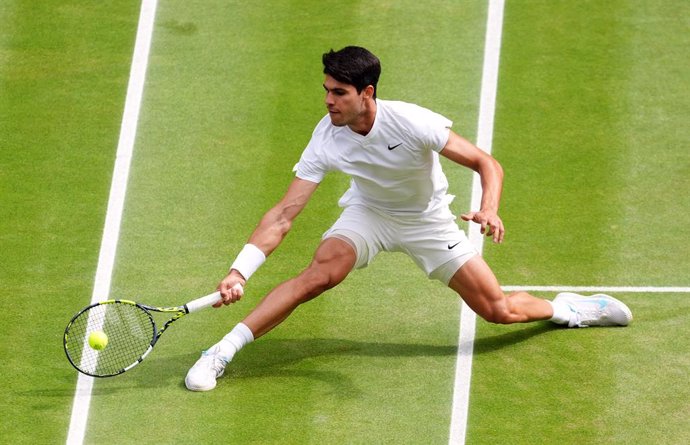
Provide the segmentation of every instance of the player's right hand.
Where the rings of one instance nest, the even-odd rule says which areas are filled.
[[[224,305],[228,305],[240,300],[243,295],[243,288],[247,281],[236,271],[233,270],[218,284],[217,289],[221,294],[222,299],[212,307],[218,308]]]

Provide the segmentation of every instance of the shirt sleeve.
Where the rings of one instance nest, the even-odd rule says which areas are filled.
[[[426,116],[425,120],[419,120],[422,122],[426,122],[421,130],[421,134],[424,140],[425,145],[434,151],[439,152],[444,148],[448,141],[453,122],[440,114],[424,109]]]
[[[298,178],[311,181],[317,183],[321,182],[329,170],[327,156],[324,147],[327,143],[326,136],[326,129],[324,124],[328,116],[326,116],[317,126],[314,131],[310,140],[302,154],[298,163],[294,166],[293,170]]]
[[[409,104],[404,104],[402,108],[405,118],[405,126],[408,130],[410,136],[418,147],[428,149],[439,152],[444,148],[449,138],[450,130],[454,122],[442,115],[420,106]]]

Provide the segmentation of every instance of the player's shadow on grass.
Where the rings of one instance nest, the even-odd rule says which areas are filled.
[[[365,361],[357,362],[357,357],[388,359],[416,357],[453,356],[458,349],[453,345],[439,345],[406,343],[370,342],[339,339],[314,338],[308,339],[277,339],[265,338],[240,353],[226,370],[228,382],[242,380],[270,379],[275,382],[279,379],[307,379],[324,384],[333,396],[341,398],[357,397],[362,391],[352,370],[366,365]],[[315,366],[311,363],[304,363],[315,360],[320,364]],[[225,381],[218,384],[225,385]]]
[[[522,326],[518,329],[502,334],[479,338],[475,339],[473,354],[479,354],[488,353],[509,347],[528,340],[539,335],[552,331],[562,329],[561,327],[549,322],[547,323],[537,323],[527,326]]]
[[[252,345],[250,354],[248,349],[242,353],[249,356],[244,360],[254,362],[251,367],[271,368],[283,366],[306,359],[327,356],[397,357],[419,357],[452,356],[457,355],[458,349],[457,345],[422,344],[416,343],[367,342],[339,339],[274,339],[266,338]],[[541,334],[560,329],[555,325],[548,323],[538,323],[530,326],[526,326],[501,334],[475,339],[474,346],[474,353],[479,354],[491,352],[523,342]]]
[[[223,380],[276,378],[293,379],[309,379],[322,382],[333,388],[333,393],[348,395],[358,394],[357,385],[346,372],[342,372],[336,367],[331,366],[332,360],[340,357],[346,360],[358,357],[380,358],[455,357],[458,352],[457,345],[391,342],[363,341],[319,338],[279,339],[267,337],[252,344],[236,357],[227,369],[227,375]],[[198,358],[198,351],[154,356],[123,376],[105,380],[104,384],[95,385],[93,396],[102,396],[115,393],[122,389],[168,387],[172,384],[182,386],[184,377],[188,369]],[[510,347],[559,328],[551,323],[538,323],[531,325],[509,327],[510,331],[486,337],[475,338],[473,354],[484,354]],[[323,359],[324,366],[304,366],[303,361]]]
[[[288,339],[277,339],[268,337],[254,343],[240,353],[227,368],[225,379],[306,378],[326,383],[333,388],[336,393],[351,394],[357,392],[356,385],[345,372],[341,372],[329,364],[331,359],[361,357],[380,358],[455,357],[459,351],[456,344],[448,344],[400,343],[318,338]],[[115,385],[99,385],[94,394],[106,394],[118,387],[132,387],[132,385],[151,388],[176,384],[182,386],[184,377],[188,369],[198,358],[198,351],[190,351],[183,354],[168,355],[153,357],[122,377],[114,379]],[[510,347],[542,334],[560,329],[551,323],[539,323],[531,325],[511,327],[510,332],[474,339],[474,354],[484,354]],[[303,361],[324,358],[325,367],[303,366]]]
[[[381,358],[410,357],[431,357],[456,356],[458,352],[458,345],[448,345],[409,343],[369,342],[339,339],[325,339],[321,338],[305,339],[272,339],[268,338],[256,343],[239,355],[228,370],[238,378],[250,378],[271,376],[282,370],[291,369],[300,361],[322,357],[377,357]],[[491,352],[517,344],[558,328],[550,323],[541,323],[530,326],[525,326],[507,333],[475,339],[474,354],[481,354]]]

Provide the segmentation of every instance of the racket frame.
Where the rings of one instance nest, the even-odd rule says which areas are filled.
[[[114,299],[97,302],[89,305],[85,307],[75,314],[67,325],[63,335],[63,348],[70,364],[81,373],[94,377],[103,378],[116,376],[128,371],[143,361],[153,349],[158,340],[168,327],[174,322],[188,314],[208,307],[219,302],[221,298],[219,291],[210,294],[191,301],[181,306],[163,307],[151,306],[124,299]],[[70,329],[77,318],[94,307],[108,304],[127,304],[135,306],[139,309],[146,313],[153,328],[153,334],[149,346],[139,358],[131,364],[113,373],[105,375],[99,375],[88,372],[82,369],[72,360],[67,345],[70,334]],[[175,313],[172,317],[166,321],[160,329],[151,312],[168,313]],[[88,341],[84,341],[83,349],[89,348]],[[85,331],[84,336],[89,334]]]

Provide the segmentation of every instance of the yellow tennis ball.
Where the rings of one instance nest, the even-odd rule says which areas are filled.
[[[108,336],[104,332],[100,331],[93,331],[89,336],[88,340],[90,347],[96,350],[103,350],[107,346],[108,342]]]

